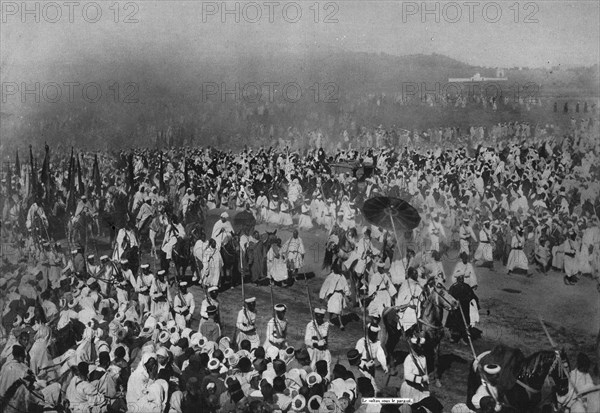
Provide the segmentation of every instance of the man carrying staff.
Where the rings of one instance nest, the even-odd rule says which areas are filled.
[[[490,226],[490,220],[488,219],[483,222],[483,226],[479,233],[479,244],[477,249],[474,255],[474,260],[481,262],[480,266],[489,268],[493,270],[493,259],[492,236]]]
[[[170,291],[168,287],[168,283],[165,278],[166,274],[166,270],[161,270],[157,272],[157,276],[150,288],[150,296],[152,300],[151,311],[153,316],[160,322],[169,320],[169,310],[171,299]]]
[[[460,253],[464,252],[470,256],[470,244],[471,240],[477,240],[476,236],[470,224],[470,218],[464,217],[459,229],[460,245]]]
[[[195,302],[193,294],[187,290],[189,284],[185,281],[179,282],[179,293],[174,297],[173,306],[175,314],[175,321],[180,329],[184,329],[190,326],[192,317],[195,309]]]
[[[244,307],[239,311],[236,323],[236,327],[238,331],[236,341],[238,345],[238,348],[241,348],[241,342],[244,340],[248,340],[251,345],[251,349],[254,349],[260,346],[260,340],[256,328],[256,297],[251,297],[244,300]]]
[[[207,312],[208,307],[212,305],[216,308],[215,322],[220,325],[220,303],[218,299],[218,288],[215,286],[209,287],[206,291],[206,297],[201,303],[200,311],[200,315],[203,320],[208,320],[208,310]]]
[[[145,313],[151,309],[150,300],[150,289],[153,283],[154,275],[150,272],[150,268],[149,264],[142,264],[140,267],[142,272],[137,279],[137,284],[133,287],[138,294],[138,300],[141,314]]]
[[[372,325],[367,329],[367,337],[361,337],[357,342],[355,348],[362,356],[362,363],[368,366],[370,364],[374,361],[377,361],[381,366],[384,372],[387,373],[388,371],[387,361],[385,353],[378,338],[380,327]]]
[[[341,315],[346,305],[346,297],[350,295],[350,289],[347,280],[341,273],[339,261],[337,261],[333,264],[331,274],[328,275],[321,287],[319,297],[322,300],[327,300],[327,310],[331,322],[337,321],[343,331],[344,327],[341,319]]]
[[[328,348],[328,331],[330,323],[325,320],[325,309],[319,308],[314,309],[314,316],[313,320],[309,321],[306,327],[305,336],[305,343],[311,359],[311,366],[314,372],[316,369],[316,363],[321,360],[326,360],[329,369],[331,366],[331,354]]]
[[[425,337],[415,337],[410,338],[410,351],[403,363],[404,371],[404,381],[401,386],[400,393],[400,397],[412,399],[413,403],[417,403],[425,398],[430,396],[429,387],[429,378],[427,374],[427,366],[424,351]]]
[[[422,288],[418,282],[418,271],[413,267],[409,267],[407,271],[407,276],[405,282],[401,284],[401,286],[397,296],[395,306],[398,307],[398,325],[408,336],[408,331],[417,324],[417,320],[420,312],[420,299],[422,292]]]
[[[278,304],[274,306],[275,316],[268,321],[266,328],[266,337],[263,346],[265,351],[274,346],[281,350],[287,348],[287,321],[285,318],[287,307],[283,304]]]

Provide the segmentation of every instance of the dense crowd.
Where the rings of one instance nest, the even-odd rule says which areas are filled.
[[[279,148],[246,149],[236,153],[207,148],[138,149],[117,153],[56,153],[49,147],[41,169],[32,156],[11,166],[2,179],[2,214],[3,270],[0,282],[1,331],[0,412],[47,410],[79,412],[312,412],[445,411],[428,384],[436,379],[425,358],[426,339],[418,327],[425,298],[446,288],[452,303],[447,323],[453,341],[470,341],[478,318],[476,265],[512,274],[540,275],[553,270],[564,273],[564,284],[571,288],[581,275],[599,276],[600,143],[597,122],[584,121],[562,137],[551,128],[512,122],[485,133],[474,126],[468,133],[455,132],[463,147],[442,138],[446,131],[431,131],[432,140],[408,139],[404,148],[385,140],[390,134],[379,127],[365,150],[345,144],[329,154],[316,142],[305,152]],[[323,266],[326,276],[319,292],[325,306],[312,308],[303,343],[291,343],[287,336],[287,304],[257,303],[256,297],[245,297],[236,321],[234,337],[223,336],[219,291],[242,280],[260,285],[291,285],[304,271],[305,248],[301,234],[316,227],[326,229],[328,254]],[[382,319],[392,309],[408,341],[409,355],[401,362],[404,381],[397,395],[412,401],[398,406],[362,403],[361,399],[383,394],[376,378],[396,367],[394,357],[381,341]],[[377,195],[404,198],[419,211],[421,219],[414,230],[400,232],[367,221],[360,211],[364,201]],[[503,391],[496,380],[504,366],[488,363],[481,367],[482,381],[456,411],[501,411]],[[330,327],[344,328],[344,314],[354,302],[364,308],[364,335],[335,363],[327,346]],[[574,411],[581,411],[581,400],[567,396],[592,384],[586,355],[580,356],[567,393],[555,396]],[[255,224],[295,229],[288,240],[254,230]],[[457,251],[459,257],[452,274],[446,275],[440,261]],[[256,325],[257,307],[274,313],[265,327]],[[97,239],[109,238],[112,252],[98,254]],[[219,219],[207,232],[205,224],[212,209],[220,209]],[[205,297],[198,307],[191,289],[203,288]],[[227,254],[230,245],[237,257],[233,266]],[[237,222],[242,213],[253,218]],[[190,258],[179,272],[183,256]]]

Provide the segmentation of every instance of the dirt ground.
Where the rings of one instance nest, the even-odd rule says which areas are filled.
[[[584,277],[574,286],[565,286],[562,274],[551,272],[546,275],[533,271],[533,276],[507,275],[503,266],[496,261],[494,271],[482,268],[476,268],[479,285],[477,292],[481,306],[479,327],[483,332],[483,337],[473,343],[478,354],[500,343],[520,348],[527,355],[539,350],[552,349],[539,321],[539,316],[543,318],[552,337],[558,345],[565,348],[572,365],[579,351],[587,353],[596,364],[595,342],[599,324],[600,295],[596,289],[596,282]],[[448,340],[444,340],[441,347],[442,387],[431,389],[449,411],[454,404],[465,401],[467,384],[468,366],[473,359],[469,347],[464,344],[451,344]],[[285,303],[288,307],[288,341],[295,347],[303,345],[305,328],[310,319],[305,281],[298,281],[291,288],[274,287],[275,302]],[[318,293],[326,274],[321,272],[326,234],[321,228],[299,232],[306,248],[305,271],[315,272],[316,277],[307,281],[314,306],[319,305]],[[334,326],[330,329],[329,344],[334,362],[339,358],[345,363],[346,352],[354,346],[363,333],[361,320],[348,323],[344,332]],[[220,296],[222,320],[224,324],[224,334],[233,336],[237,312],[241,309],[242,301],[241,286],[223,292]],[[258,287],[252,284],[245,284],[245,296],[257,296],[259,334],[264,341],[264,326],[272,315],[270,291],[269,287]],[[400,375],[389,378],[380,370],[375,374],[380,387],[400,388],[402,373],[400,364]],[[451,258],[458,256],[457,252],[451,252],[444,264],[446,274],[450,275],[456,262]],[[211,211],[207,223],[207,234],[212,230],[212,226],[221,210]],[[277,234],[284,242],[292,235],[290,230],[279,229]],[[194,287],[192,291],[198,303],[205,297],[200,288]],[[261,224],[256,227],[262,233],[266,228],[273,231],[274,227]],[[347,309],[362,317],[360,308]]]
[[[483,337],[473,343],[478,354],[500,343],[520,348],[526,356],[538,350],[550,350],[551,346],[539,322],[539,316],[543,318],[552,338],[560,347],[564,347],[573,367],[578,353],[583,351],[591,358],[593,366],[597,366],[595,348],[596,336],[600,323],[600,295],[597,291],[595,281],[583,276],[575,286],[565,286],[560,273],[550,272],[546,275],[534,271],[530,278],[522,275],[507,275],[503,266],[496,261],[494,271],[482,268],[476,268],[479,286],[476,292],[480,299],[481,308],[479,329],[483,330]],[[455,403],[465,402],[467,385],[468,367],[473,358],[470,348],[464,344],[453,344],[443,339],[441,347],[442,388],[431,387],[431,391],[443,404],[448,412]],[[296,348],[303,345],[305,329],[310,318],[305,281],[298,281],[291,287],[274,287],[275,302],[285,303],[288,307],[288,342]],[[323,305],[318,298],[320,287],[327,274],[322,273],[321,266],[324,257],[326,232],[320,228],[309,231],[299,231],[306,250],[304,271],[317,274],[307,282],[314,306]],[[334,326],[330,327],[329,344],[334,363],[339,360],[346,365],[346,354],[363,334],[361,308],[348,308],[346,312],[355,312],[355,321],[348,323],[344,332]],[[226,335],[233,337],[237,313],[242,307],[242,289],[238,286],[220,294],[221,317]],[[272,316],[270,290],[268,286],[245,285],[246,297],[255,296],[257,300],[257,324],[260,337],[264,341],[264,330],[268,319]],[[376,371],[376,379],[380,388],[386,387],[393,393],[398,391],[402,378],[402,365],[398,365],[400,374],[389,377],[380,370]],[[199,307],[205,292],[199,287],[192,287],[191,291],[196,298],[197,308],[192,327],[197,329],[199,317]],[[457,251],[451,251],[443,264],[449,279],[458,255]],[[210,234],[221,210],[212,210],[207,218],[206,231]],[[291,237],[291,230],[278,229],[277,234],[284,242]],[[109,253],[108,242],[98,242],[99,254]],[[255,228],[262,233],[268,228],[271,232],[275,227],[262,224]],[[149,254],[144,254],[141,261],[153,264]],[[229,211],[231,217],[235,217],[235,211]]]

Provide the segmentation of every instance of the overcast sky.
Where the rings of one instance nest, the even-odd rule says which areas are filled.
[[[28,65],[39,69],[51,62],[71,62],[83,57],[104,60],[135,56],[158,59],[176,54],[193,60],[218,54],[228,56],[281,49],[300,50],[307,48],[340,48],[351,51],[383,52],[395,55],[439,53],[473,65],[510,67],[514,66],[543,67],[558,65],[591,65],[598,62],[600,46],[600,2],[596,0],[518,2],[515,8],[515,0],[492,2],[425,2],[429,13],[424,13],[423,2],[382,1],[284,2],[226,2],[232,13],[222,15],[223,2],[179,1],[161,1],[116,2],[100,1],[89,5],[84,14],[82,2],[72,10],[72,23],[68,22],[70,9],[61,1],[57,2],[60,8],[31,1],[26,4],[34,14],[24,14],[21,2],[2,2],[1,42],[2,76],[14,75],[13,69]]]

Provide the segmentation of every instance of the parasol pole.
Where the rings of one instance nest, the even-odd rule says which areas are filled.
[[[400,257],[402,257],[402,253],[400,249],[398,237],[396,229],[394,220],[390,209],[389,217],[390,215],[390,220],[393,228],[396,240],[396,247],[400,255]],[[414,295],[411,287],[409,282],[407,281],[411,297],[414,297]],[[405,280],[407,275],[408,274],[405,274]],[[407,268],[406,271],[408,270]]]

